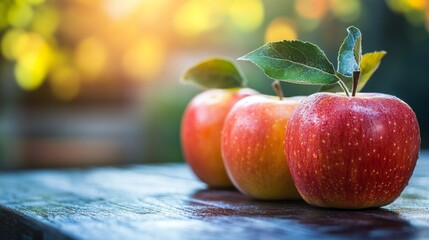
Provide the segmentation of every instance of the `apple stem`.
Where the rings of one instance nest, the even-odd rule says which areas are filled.
[[[283,98],[283,92],[282,90],[280,81],[277,80],[273,82],[272,85],[273,88],[280,100],[284,99]]]
[[[343,81],[341,80],[339,80],[338,83],[345,93],[347,97],[348,96],[349,98],[350,94],[350,93],[347,87]]]
[[[352,96],[354,97],[356,94],[358,84],[360,77],[360,72],[359,70],[357,71],[353,71],[353,81]]]

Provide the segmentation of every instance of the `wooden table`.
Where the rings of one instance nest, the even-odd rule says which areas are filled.
[[[168,239],[290,239],[322,238],[337,239],[429,239],[429,152],[422,153],[410,184],[399,199],[392,204],[380,209],[353,211],[322,209],[309,206],[301,201],[289,201],[266,202],[252,200],[233,190],[216,190],[208,189],[194,177],[186,165],[182,164],[152,165],[136,165],[124,167],[107,167],[88,169],[47,170],[8,172],[0,173],[0,239]]]

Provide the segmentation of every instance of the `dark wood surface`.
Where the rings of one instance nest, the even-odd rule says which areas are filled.
[[[89,169],[47,170],[8,172],[0,173],[0,239],[176,239],[308,239],[312,238],[347,239],[429,239],[429,153],[421,153],[419,161],[409,185],[397,201],[380,209],[349,211],[317,208],[309,206],[301,201],[285,201],[269,202],[255,201],[233,190],[220,190],[208,189],[194,177],[187,166],[183,164],[153,165],[135,165],[127,167],[108,167]]]

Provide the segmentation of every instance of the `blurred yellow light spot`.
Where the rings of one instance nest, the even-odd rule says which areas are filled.
[[[425,9],[425,2],[428,0],[406,0],[407,4],[412,8],[417,9],[421,9],[421,10]]]
[[[10,24],[14,27],[25,27],[31,20],[33,16],[33,11],[31,7],[26,4],[16,2],[12,5],[10,7],[7,13],[7,19]]]
[[[51,50],[47,43],[38,35],[33,33],[28,35],[28,39],[29,45],[22,54],[19,55],[15,68],[15,76],[18,84],[22,89],[27,90],[33,90],[38,88],[43,82],[50,67],[51,61]]]
[[[39,7],[37,12],[35,12],[35,15],[31,24],[32,28],[34,31],[39,33],[44,36],[51,36],[57,28],[59,19],[58,13],[56,9],[52,7],[45,5],[47,6],[41,6]]]
[[[330,0],[331,12],[332,10],[333,14],[341,20],[345,22],[352,22],[356,20],[360,15],[361,11],[361,4],[359,0]]]
[[[215,1],[199,0],[190,0],[180,7],[176,13],[174,17],[174,25],[178,32],[184,36],[193,36],[213,29],[220,24],[220,18],[219,13],[217,8],[213,6]]]
[[[292,21],[288,19],[282,17],[278,17],[271,22],[268,27],[265,34],[265,41],[268,42],[272,42],[286,40],[290,40],[297,39],[298,35],[296,30]]]
[[[326,15],[328,8],[328,4],[327,0],[296,0],[295,4],[295,8],[299,15],[300,15],[305,18],[310,19],[320,19]]]
[[[422,10],[426,7],[425,6],[427,0],[386,0],[387,5],[393,10],[397,12],[407,13],[413,10]]]
[[[162,40],[157,37],[153,37],[145,36],[142,40],[138,42],[129,48],[125,54],[123,60],[123,66],[125,71],[130,77],[141,80],[150,80],[157,75],[160,71],[164,60],[165,52],[165,48],[163,44],[162,45]]]
[[[264,8],[262,2],[259,0],[232,0],[230,4],[229,12],[233,23],[237,26],[240,30],[249,32],[258,29],[261,25],[263,21],[264,17]]]
[[[89,37],[80,42],[76,48],[74,54],[74,61],[76,66],[85,77],[89,80],[94,80],[98,78],[106,65],[108,56],[107,49],[104,43],[100,40],[94,37]]]
[[[25,49],[27,45],[28,36],[27,33],[22,30],[16,29],[12,29],[5,33],[2,40],[1,44],[1,48],[3,56],[7,59],[11,60],[15,60]]]
[[[79,73],[75,70],[69,67],[65,66],[61,66],[53,71],[50,78],[50,82],[51,90],[55,97],[61,100],[65,101],[69,101],[75,98],[78,94],[80,90],[81,83],[80,82]]]

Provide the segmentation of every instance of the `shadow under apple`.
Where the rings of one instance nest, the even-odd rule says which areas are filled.
[[[416,236],[417,228],[408,221],[402,218],[398,213],[381,208],[362,210],[343,210],[316,208],[298,200],[290,201],[260,201],[249,198],[235,190],[205,189],[194,192],[187,203],[189,212],[193,218],[201,219],[216,225],[221,225],[233,232],[244,231],[251,237],[252,233],[256,236],[268,236],[275,238],[282,236],[295,237],[326,237],[354,239],[408,239]]]

